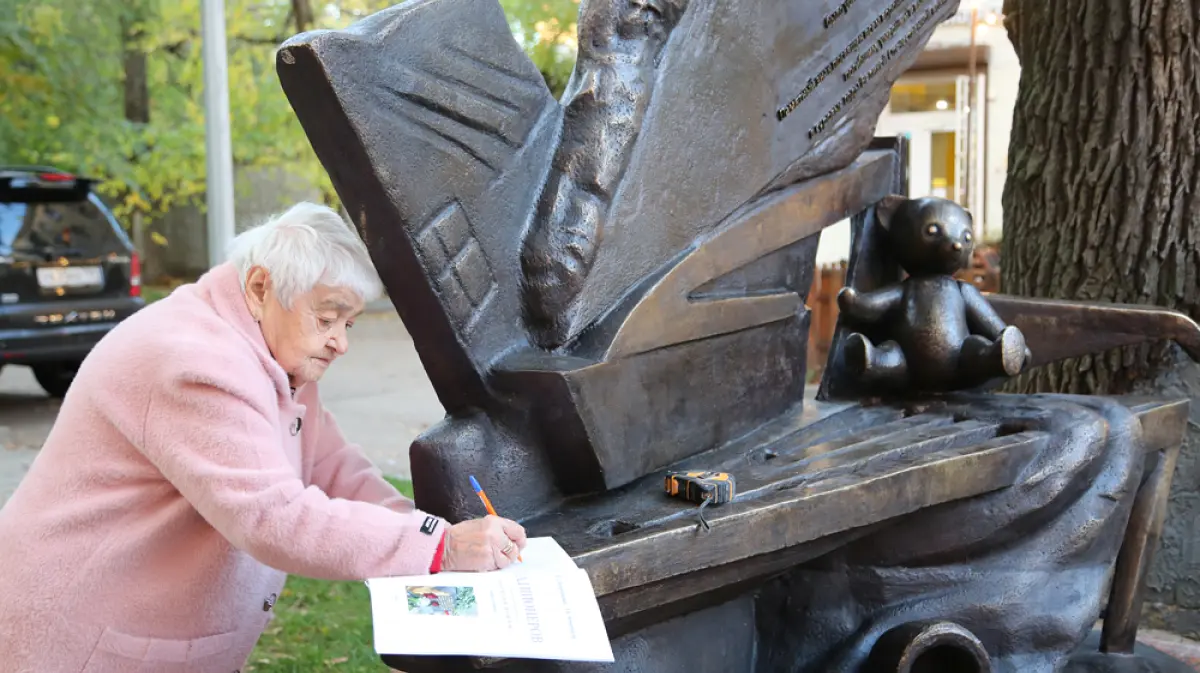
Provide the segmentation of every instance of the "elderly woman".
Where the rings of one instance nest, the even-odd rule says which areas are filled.
[[[44,447],[0,516],[0,672],[233,672],[242,666],[270,619],[288,573],[329,580],[350,580],[451,570],[482,571],[505,567],[526,544],[521,526],[492,516],[453,525],[419,510],[384,480],[357,447],[348,443],[320,400],[316,382],[348,347],[348,334],[358,314],[382,289],[364,245],[334,210],[302,203],[236,239],[230,261],[121,323],[97,345],[80,369]]]

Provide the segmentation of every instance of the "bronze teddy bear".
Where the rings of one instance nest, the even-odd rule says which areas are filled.
[[[1019,328],[1007,326],[978,289],[952,276],[969,265],[974,245],[971,214],[957,203],[941,198],[929,197],[902,201],[893,212],[886,227],[890,253],[909,276],[898,283],[865,293],[846,286],[838,294],[839,309],[852,321],[879,338],[880,344],[857,332],[848,335],[843,352],[847,368],[863,383],[875,387],[943,391],[974,387],[1000,377],[1019,375],[1031,357]]]

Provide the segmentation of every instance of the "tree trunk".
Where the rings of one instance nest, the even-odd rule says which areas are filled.
[[[1005,23],[1021,64],[1021,83],[1015,108],[1003,205],[1005,211],[1001,283],[1006,293],[1036,297],[1159,305],[1200,317],[1200,166],[1197,162],[1197,116],[1200,112],[1200,54],[1196,40],[1200,23],[1200,0],[1005,0]],[[1198,368],[1181,356],[1176,346],[1158,345],[1127,349],[1043,368],[1014,381],[1014,390],[1100,394],[1165,391],[1194,398],[1200,391]],[[1197,494],[1200,472],[1196,461],[1198,406],[1193,400],[1193,424],[1176,474],[1164,543],[1151,578],[1151,599],[1189,610],[1200,610],[1200,498]],[[1193,612],[1190,622],[1175,622],[1178,630],[1200,631],[1200,612]]]
[[[292,13],[295,19],[296,26],[298,34],[308,31],[312,26],[314,22],[314,18],[311,0],[292,0]]]
[[[143,41],[144,35],[140,22],[145,17],[135,10],[131,9],[122,17],[121,23],[123,46],[124,92],[124,112],[126,121],[143,127],[150,122],[150,99],[147,66],[148,58]],[[143,278],[153,278],[154,264],[147,254],[144,214],[139,210],[131,214],[131,233],[135,249],[143,259]],[[137,148],[128,158],[131,163],[136,163],[139,159],[141,152]]]
[[[124,86],[125,118],[130,121],[145,124],[149,122],[150,108],[149,93],[147,75],[147,54],[138,45],[142,36],[138,33],[128,34],[131,41],[127,42],[127,47],[124,53],[124,71],[125,79]]]

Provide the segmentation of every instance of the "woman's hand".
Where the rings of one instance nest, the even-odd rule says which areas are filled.
[[[511,520],[489,515],[482,518],[465,521],[451,526],[447,532],[442,567],[443,571],[485,571],[501,569],[515,561],[526,544],[526,534],[524,528]]]

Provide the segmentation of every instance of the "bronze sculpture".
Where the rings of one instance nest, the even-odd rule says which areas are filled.
[[[409,0],[342,30],[300,34],[280,47],[277,65],[283,88],[374,260],[448,415],[410,450],[417,505],[456,520],[478,512],[466,476],[486,478],[491,499],[535,535],[553,535],[591,576],[621,669],[643,671],[864,671],[870,666],[916,671],[937,664],[973,671],[1129,670],[1150,660],[1133,649],[1141,591],[1186,421],[1186,401],[890,391],[887,402],[874,400],[847,359],[854,330],[884,344],[870,325],[840,325],[817,399],[804,397],[807,297],[820,230],[851,216],[855,238],[847,284],[862,296],[903,280],[884,223],[907,190],[905,143],[872,135],[892,84],[957,4],[951,0],[584,0],[580,12],[581,55],[561,105],[516,44],[496,0]],[[998,316],[1025,336],[1023,367],[1156,338],[1172,338],[1199,355],[1200,329],[1184,316],[1147,308],[1100,306],[988,296]],[[713,469],[737,476],[738,499],[706,513],[713,530],[696,532],[694,505],[661,497],[662,474],[673,469]],[[412,673],[510,666],[521,671],[594,670],[548,662],[386,656],[387,663]],[[1102,608],[1106,611],[1103,643],[1080,645]],[[1017,341],[1001,338],[1000,372],[1011,372]]]
[[[574,301],[583,288],[585,278],[595,262],[610,207],[636,142],[653,87],[656,65],[662,49],[686,7],[688,0],[639,0],[635,2],[596,2],[581,6],[579,45],[581,66],[563,97],[568,101],[564,110],[563,134],[551,164],[551,172],[539,198],[534,225],[525,242],[521,259],[525,280],[525,305],[532,332],[540,345],[550,348],[562,345],[574,327]]]
[[[899,390],[937,391],[974,387],[991,380],[1019,375],[1030,356],[1020,329],[1004,322],[977,288],[952,276],[969,265],[974,246],[972,217],[965,209],[952,201],[934,197],[900,201],[887,216],[886,234],[896,261],[908,275],[903,281],[863,294],[848,286],[838,293],[839,308],[852,324],[878,325],[884,341],[877,344],[858,331],[846,339],[846,367],[868,386]]]

